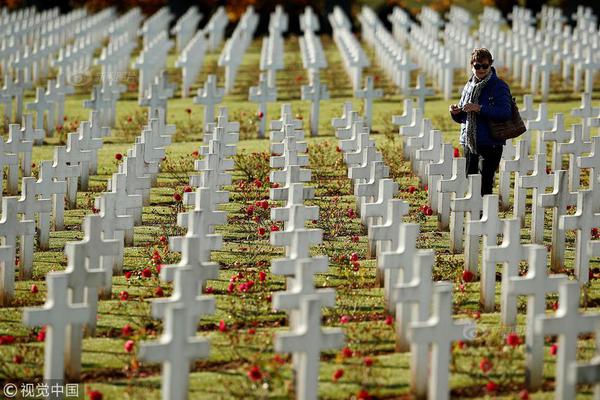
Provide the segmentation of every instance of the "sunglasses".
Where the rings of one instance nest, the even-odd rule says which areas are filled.
[[[479,69],[487,70],[490,66],[489,64],[485,64],[475,63],[473,66],[475,70],[481,70]]]

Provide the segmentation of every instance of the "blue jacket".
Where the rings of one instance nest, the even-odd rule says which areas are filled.
[[[482,90],[479,98],[480,112],[476,114],[477,125],[476,136],[476,144],[491,145],[505,144],[505,140],[497,140],[491,137],[489,126],[486,120],[491,119],[502,121],[508,121],[512,116],[512,97],[508,85],[502,80],[498,78],[494,67],[492,67],[492,75],[490,79]],[[466,124],[467,112],[462,112],[455,115],[450,114],[454,121],[461,123],[460,144],[466,144]],[[468,103],[468,98],[470,82],[467,82],[462,92],[460,101],[458,105],[462,107],[464,104]]]

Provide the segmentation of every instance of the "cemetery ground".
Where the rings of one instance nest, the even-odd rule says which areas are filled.
[[[223,237],[223,250],[212,252],[212,260],[220,264],[220,279],[208,282],[206,292],[216,296],[217,312],[201,320],[198,333],[210,338],[210,359],[195,362],[197,372],[190,373],[190,398],[288,398],[293,388],[290,357],[273,353],[273,333],[287,325],[285,314],[271,311],[271,293],[284,289],[284,279],[269,273],[271,259],[283,256],[283,251],[269,245],[269,231],[283,228],[269,219],[270,209],[278,204],[268,200],[269,140],[256,138],[257,117],[256,105],[247,101],[248,87],[257,83],[260,40],[255,40],[246,54],[233,93],[223,100],[229,111],[229,121],[240,121],[240,140],[227,211],[229,223],[216,229]],[[375,260],[367,256],[366,230],[356,215],[354,198],[330,120],[341,114],[343,102],[352,99],[352,90],[332,39],[322,37],[330,67],[320,77],[328,84],[332,99],[321,103],[319,138],[309,137],[309,104],[300,100],[300,86],[308,80],[301,63],[297,37],[286,38],[286,68],[277,74],[278,103],[269,104],[267,120],[278,118],[281,103],[291,103],[297,118],[303,118],[316,197],[306,204],[320,206],[320,219],[308,224],[324,230],[324,243],[311,251],[329,256],[329,272],[317,277],[316,287],[335,287],[337,295],[336,308],[323,310],[325,326],[340,326],[347,336],[344,350],[323,354],[320,375],[320,398],[343,399],[367,393],[374,398],[410,398],[409,353],[396,353],[393,320],[384,313],[383,289],[375,283]],[[158,280],[160,265],[177,263],[180,254],[169,251],[165,238],[185,232],[176,227],[176,214],[184,209],[180,196],[185,192],[201,140],[202,106],[194,105],[191,98],[174,98],[168,102],[168,121],[178,126],[176,142],[170,145],[148,207],[144,207],[143,226],[135,227],[135,246],[125,248],[124,275],[113,277],[112,299],[99,301],[97,335],[83,339],[82,378],[88,394],[99,391],[105,399],[160,399],[160,365],[137,362],[136,354],[139,341],[155,338],[162,330],[161,322],[151,318],[150,299],[169,295],[173,286]],[[463,274],[463,255],[449,253],[449,233],[437,231],[436,215],[428,216],[422,208],[428,196],[401,156],[401,141],[391,121],[392,114],[402,114],[402,98],[375,66],[364,73],[375,75],[376,86],[384,89],[385,97],[374,103],[373,134],[394,179],[400,184],[400,197],[412,206],[407,220],[421,224],[418,247],[436,250],[433,279],[454,282],[453,315],[478,320],[473,342],[454,345],[450,384],[453,398],[518,398],[524,386],[524,298],[520,299],[518,336],[510,335],[501,327],[499,314],[500,274],[496,285],[496,313],[479,313],[479,284]],[[66,268],[65,242],[82,239],[81,224],[84,215],[93,212],[93,198],[106,189],[106,179],[117,170],[119,154],[124,153],[145,121],[145,111],[137,105],[135,79],[127,78],[132,86],[117,105],[118,126],[100,150],[98,175],[91,177],[88,192],[78,193],[78,208],[65,211],[65,231],[51,232],[50,251],[36,251],[32,281],[17,280],[14,306],[0,309],[0,381],[29,383],[42,378],[44,330],[22,325],[22,307],[41,305],[46,299],[45,273]],[[66,118],[61,129],[42,146],[34,147],[33,162],[51,158],[53,147],[88,113],[81,104],[89,95],[89,87],[82,87],[77,94],[67,97]],[[444,140],[458,146],[458,125],[452,122],[447,112],[448,103],[438,97],[426,101],[426,115],[443,134]],[[549,114],[564,112],[569,127],[571,109],[580,106],[580,97],[556,86],[549,100]],[[553,398],[555,338],[546,339],[543,391],[530,394],[530,398]],[[590,309],[600,310],[600,285],[593,278],[587,288],[586,305]],[[217,72],[217,54],[207,54],[204,67],[191,93],[204,81],[207,74]],[[593,336],[579,341],[578,359],[592,358]],[[566,274],[572,275],[574,232],[567,234]],[[457,74],[455,90],[457,95],[467,75]],[[600,266],[592,260],[590,269],[595,278],[600,278]],[[171,80],[177,80],[173,54],[169,60]],[[513,83],[512,91],[519,101],[524,91]],[[549,244],[551,215],[546,215],[546,234]],[[557,296],[547,302],[548,311],[557,306]],[[584,388],[581,398],[591,397],[591,390]],[[522,237],[529,238],[529,229],[522,229]],[[357,100],[352,100],[358,109],[363,105]]]

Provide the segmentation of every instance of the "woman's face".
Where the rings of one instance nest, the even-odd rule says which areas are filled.
[[[492,62],[488,59],[482,59],[484,60],[475,61],[471,63],[471,66],[472,72],[478,79],[482,79],[486,76],[488,72],[491,67]]]

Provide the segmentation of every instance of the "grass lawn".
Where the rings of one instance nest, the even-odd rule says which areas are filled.
[[[322,37],[329,65],[321,77],[329,86],[332,100],[322,101],[319,137],[309,138],[309,104],[300,100],[300,86],[308,80],[302,66],[297,37],[286,38],[285,69],[277,74],[278,102],[269,104],[267,119],[278,118],[281,103],[292,103],[294,112],[304,120],[316,198],[306,203],[320,206],[320,219],[307,224],[324,230],[324,244],[314,247],[313,253],[329,255],[330,270],[316,279],[316,286],[336,288],[337,307],[323,311],[325,326],[342,326],[349,350],[323,353],[320,374],[320,396],[325,399],[346,399],[364,389],[377,398],[410,398],[409,354],[395,352],[395,335],[384,311],[383,291],[375,282],[376,260],[367,258],[366,228],[352,214],[356,201],[329,120],[341,113],[343,101],[352,101],[358,110],[363,105],[354,98],[337,49],[330,37]],[[286,315],[271,311],[271,293],[285,289],[284,280],[269,273],[270,259],[283,256],[283,250],[269,245],[268,234],[261,237],[257,232],[259,227],[271,228],[268,210],[257,210],[258,223],[247,213],[247,206],[268,198],[268,183],[256,186],[253,179],[268,176],[269,139],[256,140],[257,105],[247,101],[248,87],[257,83],[261,40],[254,40],[239,71],[234,92],[225,99],[231,121],[241,122],[241,139],[230,194],[230,203],[222,208],[228,211],[228,224],[217,229],[224,239],[224,248],[211,256],[221,267],[219,279],[208,283],[216,299],[217,312],[201,320],[198,333],[211,339],[210,358],[197,362],[190,376],[190,399],[289,398],[293,392],[290,358],[273,354],[273,333],[287,328]],[[178,262],[178,254],[170,252],[160,237],[182,233],[174,224],[182,206],[173,200],[173,193],[181,193],[193,171],[194,152],[201,143],[202,107],[193,104],[192,99],[173,98],[168,103],[168,122],[178,125],[177,141],[167,148],[167,157],[151,195],[151,205],[144,208],[143,225],[135,228],[135,246],[125,248],[125,271],[133,272],[130,278],[114,276],[111,299],[99,301],[97,335],[83,339],[82,380],[87,388],[101,391],[106,399],[160,399],[160,366],[142,363],[123,349],[126,339],[139,340],[155,340],[162,330],[161,321],[151,319],[150,302],[159,286],[168,297],[173,287],[158,280],[155,264]],[[427,201],[423,189],[410,194],[406,189],[419,184],[408,163],[400,159],[401,145],[390,119],[393,114],[402,114],[402,98],[374,62],[365,74],[373,74],[386,96],[375,102],[372,134],[401,190],[398,196],[411,204],[411,210],[405,221],[421,223],[419,247],[435,249],[434,279],[453,282],[455,316],[478,318],[478,335],[473,342],[454,348],[451,369],[452,396],[463,398],[486,398],[485,385],[490,380],[499,385],[495,398],[516,398],[525,385],[524,348],[505,346],[505,330],[501,325],[499,311],[479,314],[479,283],[461,284],[463,255],[449,253],[449,233],[437,231],[436,216],[425,217],[418,209]],[[94,197],[106,188],[106,181],[117,168],[116,153],[125,153],[138,133],[146,112],[137,105],[137,90],[133,87],[117,105],[118,126],[100,151],[98,175],[91,177],[89,191],[78,193],[78,208],[65,211],[65,231],[51,232],[50,251],[35,252],[33,280],[16,282],[15,305],[0,309],[0,335],[15,335],[15,344],[0,346],[0,380],[8,382],[40,381],[43,371],[43,346],[36,339],[39,330],[26,327],[21,323],[23,306],[39,306],[45,301],[45,273],[66,268],[66,260],[63,249],[66,242],[81,239],[80,225],[83,216],[91,212]],[[452,123],[446,110],[449,102],[435,96],[426,102],[426,115],[441,132],[445,141],[458,146],[458,125]],[[575,122],[569,110],[579,106],[580,98],[554,80],[549,113],[564,112],[567,125]],[[67,98],[65,128],[88,116],[81,104],[90,94],[88,86]],[[536,399],[553,398],[555,358],[549,351],[554,339],[547,339],[544,389],[530,396]],[[216,66],[218,54],[208,54],[202,71],[190,93],[194,93],[209,73],[217,73],[222,84],[223,71]],[[34,149],[34,162],[52,158],[53,148],[65,135],[56,135]],[[587,310],[599,311],[600,287],[594,279],[587,289]],[[579,342],[578,354],[581,359],[590,359],[594,351],[593,337],[585,337]],[[567,271],[572,276],[575,235],[567,234]],[[258,366],[263,374],[262,382],[254,382],[246,376],[252,366]],[[169,72],[173,81],[179,80],[174,54],[169,57]],[[524,332],[525,299],[520,299],[519,334]],[[480,361],[487,357],[494,367],[485,375],[479,368]],[[358,254],[360,266],[354,270],[347,259],[352,252]],[[239,292],[239,284],[252,280],[255,284],[246,292]],[[467,77],[457,72],[456,95]],[[546,238],[549,244],[551,215],[546,215]],[[512,94],[520,99],[524,91],[513,83]],[[591,398],[591,388],[581,387],[581,398]],[[152,268],[152,278],[140,277],[144,267]],[[134,331],[126,338],[121,329],[128,323]],[[496,296],[499,304],[501,275],[497,275]],[[590,269],[600,278],[598,263],[593,261]],[[333,374],[343,368],[344,375],[335,382]],[[128,291],[128,301],[119,300],[121,291]],[[556,296],[548,298],[548,311],[556,301]],[[523,228],[522,239],[527,242],[530,232]],[[12,362],[15,355],[23,356],[23,363]],[[40,289],[36,295],[31,292],[32,283]],[[233,289],[229,294],[231,279],[236,276]],[[349,316],[349,322],[341,323],[342,316]],[[155,250],[161,259],[151,260]],[[267,274],[261,283],[261,271]]]

